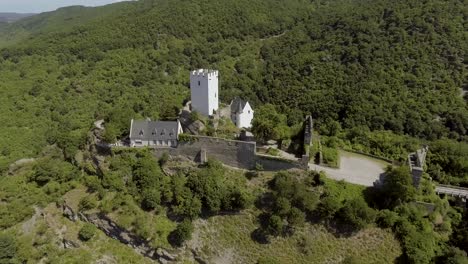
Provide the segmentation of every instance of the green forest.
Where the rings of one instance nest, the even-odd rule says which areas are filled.
[[[220,73],[220,100],[225,104],[238,95],[248,100],[261,118],[256,118],[266,129],[257,133],[262,139],[290,140],[295,138],[305,115],[312,114],[315,129],[322,137],[324,147],[329,153],[340,147],[402,162],[422,144],[429,144],[427,174],[436,182],[468,187],[468,12],[466,0],[387,1],[383,0],[287,0],[217,0],[138,0],[94,8],[68,7],[26,18],[11,24],[0,23],[0,172],[5,183],[0,192],[0,215],[2,228],[12,227],[33,214],[33,205],[60,201],[59,197],[79,183],[92,186],[84,176],[95,177],[103,190],[124,191],[133,196],[140,209],[151,210],[163,204],[182,218],[193,219],[204,214],[214,215],[223,210],[235,211],[249,206],[243,192],[226,192],[230,187],[218,186],[224,196],[210,202],[206,188],[212,183],[187,182],[183,175],[178,183],[169,183],[158,168],[143,164],[159,176],[158,181],[147,183],[164,187],[180,184],[183,194],[191,198],[180,199],[146,190],[138,177],[152,172],[138,172],[138,163],[133,155],[127,167],[111,167],[109,174],[101,175],[81,164],[89,143],[89,132],[96,120],[105,119],[106,139],[112,141],[127,136],[131,118],[173,120],[189,97],[189,71],[198,68],[218,69]],[[360,228],[374,222],[394,230],[403,246],[409,248],[422,241],[407,241],[420,230],[430,234],[428,220],[411,227],[404,221],[412,212],[410,199],[399,205],[371,205],[381,210],[377,213],[366,207],[361,212],[364,219],[351,219],[355,213],[336,207],[336,215],[342,216]],[[460,253],[450,245],[468,251],[463,223],[454,220],[453,228],[447,224],[439,234],[431,233],[434,237],[429,260],[443,261]],[[310,209],[296,201],[284,212],[274,206],[264,209],[274,220],[265,229],[278,237],[278,223],[289,218],[302,223],[304,217],[319,211],[318,196]],[[14,161],[36,157],[35,165],[16,179],[9,179]],[[281,193],[272,185],[274,201],[298,200],[290,194]],[[122,187],[118,178],[133,175],[134,185]],[[364,201],[340,199],[340,203],[362,208]],[[179,238],[192,229],[189,223],[180,222]],[[442,215],[458,215],[440,203],[437,210]],[[204,169],[215,177],[219,174],[216,164]],[[397,214],[389,225],[378,222],[391,217]],[[93,237],[89,228],[83,231],[83,237]],[[192,200],[187,187],[199,198]],[[382,210],[389,210],[387,217],[380,216]],[[13,193],[18,186],[25,189],[19,193]],[[28,196],[35,197],[36,201],[28,201]],[[15,211],[22,204],[28,206]]]

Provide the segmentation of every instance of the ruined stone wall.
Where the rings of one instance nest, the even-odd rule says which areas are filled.
[[[215,159],[220,161],[227,165],[240,168],[249,169],[254,169],[256,162],[256,142],[248,142],[201,136],[190,136],[190,140],[184,141],[179,141],[179,144],[177,148],[154,149],[155,156],[159,156],[165,152],[171,155],[177,155],[186,157],[197,162],[200,162],[200,155],[203,151],[208,159]]]
[[[196,162],[203,162],[207,159],[216,159],[229,166],[251,170],[256,169],[257,164],[261,165],[265,171],[275,171],[292,169],[294,168],[308,170],[308,158],[306,161],[300,160],[287,160],[277,157],[256,154],[256,142],[238,141],[212,137],[191,135],[187,137],[191,140],[179,141],[178,148],[156,148],[152,151],[156,157],[160,157],[163,153],[167,153],[173,156],[182,156],[190,159]]]
[[[299,169],[307,169],[307,165],[304,165],[304,164],[299,161],[285,160],[286,159],[277,158],[269,156],[261,155],[256,155],[256,163],[262,166],[263,170],[268,171],[276,171],[294,169],[294,168]],[[307,162],[306,164],[308,163],[308,159],[307,158]]]

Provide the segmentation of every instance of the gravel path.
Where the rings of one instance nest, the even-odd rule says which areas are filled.
[[[344,180],[344,181],[360,185],[369,186],[373,186],[373,183],[380,178],[384,171],[388,163],[362,155],[347,152],[343,151],[340,151],[340,169],[335,169],[331,168],[317,165],[313,164],[309,164],[309,168],[313,170],[326,172],[328,177],[337,180]]]

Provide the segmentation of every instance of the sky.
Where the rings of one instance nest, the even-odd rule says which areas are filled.
[[[62,7],[74,5],[94,6],[98,6],[121,1],[123,0],[0,0],[0,12],[32,13],[37,13],[56,10],[57,8]]]

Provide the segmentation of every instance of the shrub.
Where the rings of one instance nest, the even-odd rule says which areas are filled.
[[[169,159],[169,154],[166,152],[164,152],[160,158],[159,161],[159,163],[161,167],[165,165]]]
[[[195,111],[192,111],[190,114],[190,120],[193,122],[197,121],[201,119],[199,112]]]
[[[97,206],[97,202],[94,196],[90,195],[87,196],[81,199],[78,206],[80,211],[84,211],[92,209],[96,207]]]
[[[83,241],[87,241],[94,237],[94,236],[96,232],[96,227],[93,225],[89,223],[85,223],[78,233],[79,239]]]
[[[275,148],[270,148],[272,147],[268,148],[266,154],[268,154],[274,156],[279,156],[279,150]]]
[[[396,222],[399,218],[398,214],[394,212],[387,209],[383,209],[385,210],[380,211],[376,221],[379,226],[383,228],[389,228],[393,227]]]
[[[288,215],[291,209],[291,205],[290,201],[286,198],[282,197],[280,197],[276,199],[274,207],[274,211],[277,215],[281,216],[285,216]]]
[[[17,248],[16,242],[13,236],[9,234],[0,234],[0,263],[10,263],[12,259],[16,256]]]
[[[325,197],[324,197],[319,204],[317,210],[319,214],[323,217],[328,218],[332,218],[336,212],[340,209],[342,205],[340,199],[335,195],[329,195]]]
[[[345,201],[344,205],[339,211],[338,215],[344,223],[348,224],[352,226],[357,229],[361,229],[365,227],[374,221],[376,215],[374,210],[368,206],[366,202],[361,198]]]
[[[187,240],[191,239],[191,237],[193,230],[193,224],[187,219],[184,220],[184,221],[180,223],[177,227],[171,234],[171,238],[170,240],[177,246],[182,246],[183,243]]]
[[[295,207],[293,207],[290,211],[287,217],[287,218],[289,225],[296,227],[300,227],[300,226],[304,225],[305,221],[305,213]]]
[[[277,236],[281,234],[283,230],[283,221],[280,216],[274,215],[272,215],[269,219],[267,229],[268,233],[274,236]]]
[[[324,147],[322,149],[322,154],[323,162],[329,166],[331,167],[338,168],[339,166],[339,154],[337,150],[332,148]]]
[[[161,201],[161,195],[159,191],[155,189],[148,189],[143,191],[143,199],[142,204],[143,208],[150,210],[155,208],[160,205]]]

